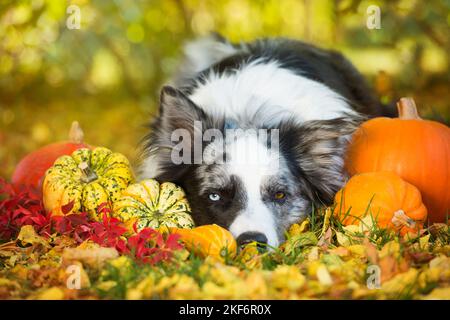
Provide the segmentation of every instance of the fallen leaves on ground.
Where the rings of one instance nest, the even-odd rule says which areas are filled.
[[[436,224],[416,235],[399,236],[368,224],[361,226],[341,226],[327,212],[293,225],[287,230],[286,241],[278,248],[264,252],[255,243],[245,246],[235,258],[225,259],[225,263],[211,257],[201,258],[183,248],[176,237],[149,228],[129,236],[119,221],[109,217],[108,206],[103,206],[103,220],[96,222],[89,222],[86,215],[66,216],[55,218],[47,215],[44,219],[25,219],[22,226],[11,216],[14,228],[3,227],[3,241],[0,245],[0,299],[7,299],[450,299],[450,262],[449,225]],[[19,202],[26,203],[26,196],[14,194],[13,201],[3,202],[1,210],[5,210],[5,205],[16,210]],[[36,214],[40,212],[39,203],[31,202]]]

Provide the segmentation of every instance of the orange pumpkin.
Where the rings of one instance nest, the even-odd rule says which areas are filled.
[[[427,217],[427,210],[422,201],[420,191],[413,185],[405,181],[395,174],[390,172],[374,172],[370,173],[364,173],[353,176],[341,190],[335,195],[335,205],[334,213],[344,225],[358,224],[369,214],[379,227],[393,229],[391,230],[399,231],[402,235],[408,232],[416,232],[422,228]]]
[[[91,147],[83,143],[84,134],[79,125],[75,120],[72,124],[69,134],[69,140],[67,141],[50,144],[30,153],[23,158],[16,167],[11,180],[14,186],[19,189],[22,185],[38,188],[42,186],[43,179],[46,172],[60,156],[72,154],[75,150],[82,148],[89,148]]]
[[[212,256],[221,259],[225,258],[225,256],[234,257],[237,250],[237,245],[235,239],[229,231],[215,224],[210,225],[204,225],[192,229],[170,228],[171,233],[174,233],[180,235],[180,239],[189,251],[193,251],[203,257]]]
[[[394,119],[388,118],[374,118],[364,123],[355,133],[347,153],[346,168],[350,175],[364,172],[383,171],[388,171],[396,173],[403,179],[417,187],[422,194],[424,203],[428,210],[430,222],[446,222],[446,216],[450,211],[450,128],[441,123],[421,119],[418,115],[414,101],[410,98],[402,98],[398,104],[399,118]]]

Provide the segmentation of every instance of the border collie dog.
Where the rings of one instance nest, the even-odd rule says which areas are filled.
[[[232,44],[219,36],[209,36],[190,43],[185,48],[185,58],[171,86],[163,87],[160,100],[160,115],[152,122],[150,134],[145,139],[144,157],[140,172],[141,178],[154,178],[161,181],[171,181],[183,187],[192,208],[192,215],[196,225],[215,223],[230,230],[240,245],[253,241],[275,247],[283,240],[285,231],[290,225],[306,218],[315,208],[332,203],[334,195],[345,184],[346,176],[343,167],[345,149],[352,134],[364,118],[381,115],[382,107],[366,84],[360,73],[340,54],[334,51],[324,50],[302,42],[280,38],[259,40],[249,43]]]

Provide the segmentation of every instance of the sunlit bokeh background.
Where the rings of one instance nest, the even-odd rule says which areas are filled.
[[[144,126],[156,112],[159,89],[176,67],[183,43],[194,37],[216,31],[234,41],[249,40],[259,37],[282,36],[309,41],[323,47],[341,50],[367,77],[383,101],[388,102],[404,95],[414,96],[423,116],[450,123],[449,65],[450,39],[450,1],[396,0],[377,1],[343,0],[236,0],[226,1],[204,0],[22,0],[2,0],[0,4],[0,176],[9,177],[18,161],[27,153],[43,145],[66,138],[72,120],[78,120],[84,129],[87,143],[105,146],[126,154],[133,162],[137,160],[139,142],[146,130]],[[378,5],[381,10],[381,29],[370,30],[366,27],[367,9],[371,5]],[[77,5],[81,13],[80,29],[71,30],[65,25],[71,14],[66,12],[69,5]]]

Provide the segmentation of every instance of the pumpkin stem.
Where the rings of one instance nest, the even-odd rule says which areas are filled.
[[[69,140],[74,143],[79,144],[83,143],[84,135],[84,133],[79,124],[78,121],[73,121],[69,132]]]
[[[81,162],[78,167],[82,171],[83,175],[82,174],[81,181],[84,183],[89,183],[94,181],[98,179],[98,177],[94,171],[91,168],[87,162]]]
[[[397,103],[397,107],[400,119],[408,120],[412,120],[414,119],[419,120],[421,119],[418,113],[416,105],[414,99],[410,97],[405,97],[400,99]]]

